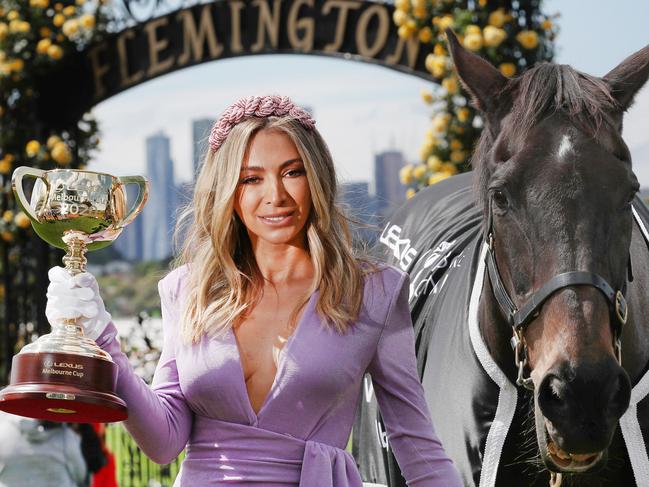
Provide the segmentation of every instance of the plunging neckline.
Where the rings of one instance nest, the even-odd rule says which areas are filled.
[[[245,375],[241,359],[241,355],[237,338],[233,328],[231,326],[228,331],[233,343],[240,380],[241,391],[245,399],[249,413],[255,425],[257,425],[262,413],[270,401],[282,372],[285,361],[285,356],[288,348],[299,331],[304,320],[311,311],[313,299],[317,293],[317,289],[309,297],[306,303],[295,328],[292,333],[288,336],[286,342],[278,354],[278,361],[273,381],[269,389],[266,394],[258,412],[255,412],[247,390]]]

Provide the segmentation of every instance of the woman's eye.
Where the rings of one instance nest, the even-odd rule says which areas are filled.
[[[252,176],[254,177],[248,177],[244,178],[239,182],[242,184],[251,184],[255,183],[259,181],[259,179],[260,178]]]
[[[294,177],[300,176],[304,174],[306,174],[305,173],[304,169],[292,169],[294,170],[290,170],[285,173],[285,176]]]

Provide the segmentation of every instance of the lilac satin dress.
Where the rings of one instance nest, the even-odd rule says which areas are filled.
[[[135,375],[125,355],[121,352],[114,325],[110,325],[97,341],[100,347],[109,352],[119,367],[117,392],[127,403],[130,418],[123,423],[143,451],[157,463],[169,463],[186,447],[186,455],[174,486],[246,485],[272,487],[360,487],[362,483],[354,458],[344,450],[352,427],[365,371],[371,372],[378,402],[387,428],[389,441],[409,486],[424,487],[462,487],[461,480],[434,433],[416,369],[413,332],[408,306],[408,276],[389,266],[366,277],[364,304],[358,320],[347,334],[342,335],[322,326],[315,309],[318,292],[312,295],[294,332],[282,349],[274,382],[258,414],[254,412],[249,400],[234,334],[231,329],[222,337],[204,337],[198,344],[186,346],[178,335],[185,268],[174,270],[159,283],[163,317],[164,345],[151,388]]]

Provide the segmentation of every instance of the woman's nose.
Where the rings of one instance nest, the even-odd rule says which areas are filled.
[[[268,185],[266,192],[266,203],[268,204],[279,205],[284,202],[287,198],[288,194],[281,179],[270,179]]]

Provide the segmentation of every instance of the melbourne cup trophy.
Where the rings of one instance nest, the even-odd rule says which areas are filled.
[[[10,385],[0,391],[0,410],[23,416],[56,421],[77,422],[108,422],[121,421],[128,416],[125,403],[115,393],[117,367],[108,353],[100,349],[94,341],[84,335],[82,327],[76,318],[64,318],[51,323],[52,331],[26,346],[13,358]],[[129,223],[139,214],[147,200],[149,188],[148,181],[142,177],[116,177],[106,174],[80,170],[56,170],[44,171],[27,167],[19,167],[14,171],[12,181],[13,189],[21,205],[28,216],[36,233],[49,244],[68,251],[63,260],[66,270],[73,275],[85,272],[86,262],[85,251],[101,249],[112,243]],[[139,186],[138,196],[129,210],[125,186],[133,183]],[[29,203],[25,195],[22,182],[25,177],[36,178]]]

